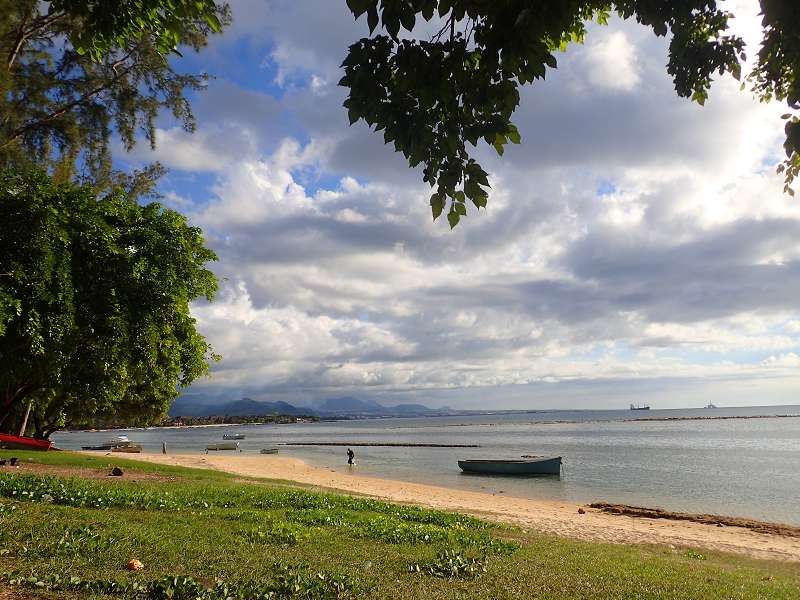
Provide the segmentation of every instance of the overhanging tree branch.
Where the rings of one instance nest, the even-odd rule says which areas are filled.
[[[10,70],[14,62],[19,51],[24,43],[26,38],[25,31],[25,26],[30,15],[30,11],[26,11],[19,25],[17,37],[11,47],[7,60],[7,70]]]
[[[24,28],[30,15],[27,11],[22,20],[19,28],[17,37],[13,43],[7,59],[7,70],[10,71],[25,42],[35,34],[51,26],[58,21],[66,18],[66,12],[61,12],[52,14],[34,20],[34,25],[26,31]]]
[[[172,113],[188,132],[194,129],[194,119],[187,93],[204,88],[206,74],[180,74],[166,57],[178,47],[199,51],[206,45],[208,36],[230,22],[230,10],[222,0],[148,0],[144,2],[99,2],[95,0],[0,0],[0,166],[20,169],[43,168],[64,182],[77,177],[104,192],[118,188],[121,182],[131,189],[151,190],[160,170],[147,169],[128,176],[115,169],[111,156],[112,136],[118,135],[127,150],[133,148],[142,132],[151,144],[155,120],[163,109]],[[133,47],[136,52],[124,62],[114,61]]]
[[[547,71],[557,67],[556,53],[585,40],[588,22],[607,24],[612,12],[624,19],[635,19],[659,36],[671,36],[667,71],[672,77],[677,95],[704,104],[714,79],[728,72],[739,80],[745,60],[744,40],[729,31],[729,20],[734,16],[712,1],[578,0],[567,2],[476,2],[472,0],[432,0],[419,2],[388,0],[346,2],[356,19],[365,14],[370,35],[352,44],[342,66],[345,72],[339,83],[350,91],[344,103],[351,124],[363,120],[406,157],[410,167],[423,166],[423,180],[433,188],[430,203],[434,220],[444,213],[452,228],[466,215],[469,202],[479,209],[487,205],[489,183],[488,175],[473,157],[471,147],[484,141],[502,156],[506,143],[520,144],[521,136],[511,119],[519,104],[521,87],[544,79]],[[800,43],[797,33],[800,5],[796,0],[761,0],[763,39],[750,84],[760,98],[785,102],[794,112],[800,110]],[[786,160],[777,170],[785,175],[787,194],[795,177],[800,177],[800,114],[786,115]],[[441,28],[428,40],[414,39],[414,31],[420,17],[426,21],[443,20]],[[463,32],[456,30],[456,22],[466,22]],[[374,34],[379,23],[387,35]],[[399,36],[400,28],[407,30],[410,36]]]

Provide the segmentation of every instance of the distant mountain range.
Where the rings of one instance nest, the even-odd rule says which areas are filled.
[[[449,408],[433,409],[420,404],[400,404],[392,406],[384,406],[372,400],[364,400],[353,397],[330,398],[311,406],[297,406],[281,401],[258,401],[245,397],[240,400],[217,404],[200,403],[190,398],[178,398],[169,411],[169,416],[253,416],[277,414],[290,415],[310,415],[324,417],[377,417],[400,416],[427,416],[453,414]]]
[[[249,398],[244,398],[240,400],[219,404],[201,404],[191,400],[179,398],[172,406],[169,412],[169,416],[212,416],[216,415],[239,416],[252,416],[276,414],[295,415],[304,415],[315,414],[305,407],[301,408],[282,401],[272,402],[266,402],[256,401]]]

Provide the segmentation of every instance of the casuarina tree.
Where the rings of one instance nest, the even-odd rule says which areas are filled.
[[[169,58],[182,50],[201,50],[210,34],[220,31],[229,19],[228,7],[208,0],[120,0],[108,3],[91,0],[58,0],[48,3],[31,0],[0,0],[0,162],[0,166],[21,169],[34,167],[45,168],[58,182],[77,180],[94,184],[99,189],[121,188],[136,196],[150,193],[163,170],[158,163],[129,174],[114,169],[110,149],[114,133],[125,149],[131,150],[140,137],[155,146],[155,118],[163,111],[171,112],[186,131],[194,131],[195,123],[187,93],[205,88],[208,74],[180,72]]]

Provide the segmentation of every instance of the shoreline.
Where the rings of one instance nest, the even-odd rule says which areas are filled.
[[[688,521],[617,515],[569,501],[536,500],[483,492],[467,491],[424,484],[403,482],[360,475],[355,470],[314,467],[297,458],[268,455],[247,455],[165,454],[143,453],[119,458],[167,465],[216,470],[247,477],[286,480],[323,489],[330,492],[371,496],[385,501],[420,505],[435,509],[465,513],[489,520],[585,541],[621,544],[652,544],[676,547],[693,547],[740,554],[758,558],[795,562],[800,562],[800,538],[756,531],[736,526],[724,526]]]
[[[296,422],[285,423],[278,423],[266,422],[240,423],[215,423],[188,425],[163,425],[142,427],[104,428],[78,429],[67,429],[59,430],[58,434],[63,433],[69,434],[74,433],[105,433],[137,431],[149,431],[179,429],[209,428],[216,427],[238,427],[256,425],[295,425],[308,424],[313,422],[295,423]]]

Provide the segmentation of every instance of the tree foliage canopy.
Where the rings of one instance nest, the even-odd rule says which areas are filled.
[[[487,173],[471,155],[471,148],[483,140],[502,155],[506,143],[520,143],[520,133],[510,119],[520,100],[519,87],[545,78],[547,69],[557,68],[556,51],[565,51],[570,43],[583,41],[590,20],[605,24],[613,12],[624,18],[634,18],[660,36],[671,35],[667,71],[672,76],[677,94],[704,104],[714,75],[728,73],[741,80],[745,53],[744,41],[727,33],[730,14],[721,10],[713,0],[563,0],[556,2],[520,0],[346,0],[356,19],[364,15],[371,35],[380,25],[386,33],[365,37],[351,45],[343,66],[346,72],[339,84],[350,89],[345,103],[351,124],[361,120],[384,133],[384,140],[403,153],[411,166],[424,165],[424,181],[436,188],[430,200],[434,220],[448,207],[447,218],[453,228],[466,213],[468,201],[479,209],[487,204],[489,183]],[[745,77],[753,92],[762,100],[785,101],[792,111],[800,110],[800,3],[795,0],[761,0],[764,39],[754,69]],[[786,115],[786,161],[777,169],[786,175],[786,192],[793,193],[790,185],[800,170],[800,119],[796,113]],[[401,28],[410,32],[419,20],[438,20],[442,29],[428,40],[401,38]]]
[[[217,288],[216,278],[204,265],[217,258],[205,245],[200,229],[188,225],[184,217],[155,203],[142,207],[119,194],[99,199],[91,188],[56,184],[42,172],[18,173],[0,171],[0,222],[4,223],[0,249],[0,430],[14,431],[29,401],[33,401],[32,417],[37,437],[45,437],[59,427],[88,422],[93,418],[106,416],[141,424],[165,414],[177,394],[176,383],[185,386],[207,371],[212,349],[197,331],[188,304],[199,296],[211,299]]]
[[[129,176],[113,171],[110,145],[114,131],[126,149],[131,151],[139,135],[155,146],[155,119],[161,110],[169,110],[188,132],[195,129],[194,119],[186,92],[204,88],[208,75],[179,73],[166,57],[180,45],[199,51],[211,33],[218,31],[229,19],[227,5],[217,5],[211,0],[55,0],[49,4],[33,0],[0,0],[0,55],[5,60],[0,70],[0,167],[45,168],[59,181],[78,179],[104,189],[121,187],[129,192],[149,192],[162,169],[157,164]]]
[[[78,53],[87,54],[95,61],[101,60],[103,55],[116,47],[121,48],[148,37],[158,52],[163,55],[178,53],[178,47],[184,40],[186,36],[205,35],[208,30],[215,32],[221,31],[222,23],[218,13],[219,9],[213,0],[83,0],[52,0],[50,4],[49,19],[55,15],[64,14],[81,22],[81,29],[73,30],[71,40]]]

